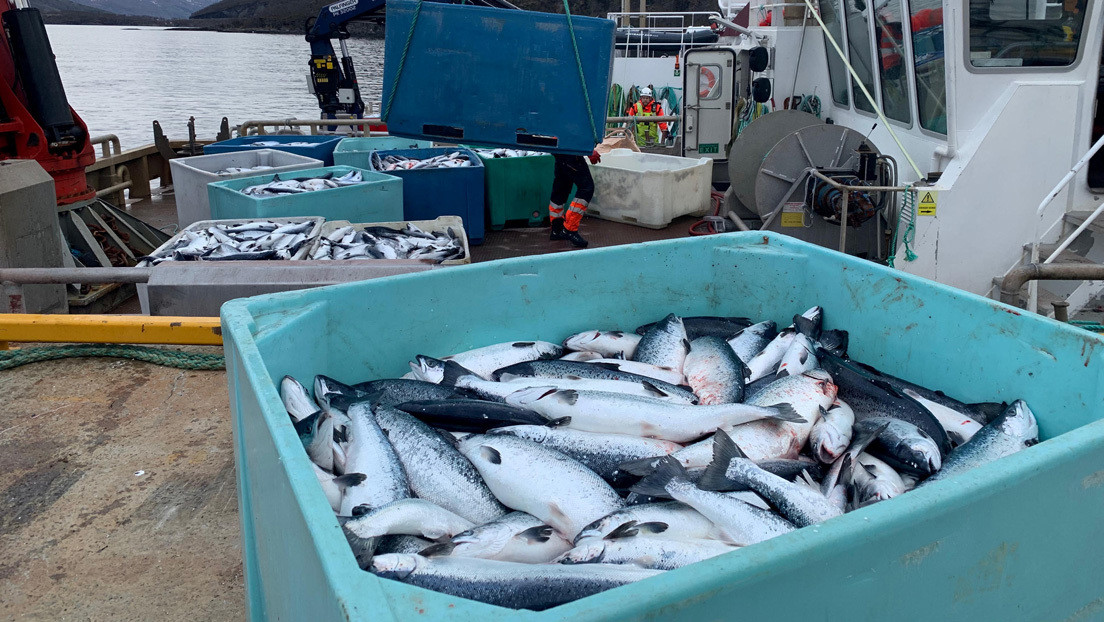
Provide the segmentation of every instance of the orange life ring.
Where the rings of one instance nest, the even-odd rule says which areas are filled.
[[[705,66],[701,66],[699,73],[699,97],[702,98],[708,97],[715,87],[717,79],[712,70]],[[703,89],[701,85],[701,79],[704,75],[708,83]]]

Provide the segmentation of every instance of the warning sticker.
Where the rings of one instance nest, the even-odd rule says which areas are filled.
[[[917,213],[922,216],[935,216],[937,207],[938,192],[934,191],[923,191],[919,193],[919,202],[917,208]]]
[[[787,227],[791,228],[804,226],[804,203],[798,202],[784,204],[783,211],[781,215],[781,227]]]

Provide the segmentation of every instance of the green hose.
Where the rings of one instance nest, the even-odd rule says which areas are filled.
[[[192,353],[180,351],[127,345],[80,344],[78,345],[46,346],[6,351],[0,351],[0,370],[7,370],[31,363],[68,358],[91,357],[100,357],[123,358],[141,361],[163,366],[191,370],[221,370],[225,368],[224,356],[220,354]]]

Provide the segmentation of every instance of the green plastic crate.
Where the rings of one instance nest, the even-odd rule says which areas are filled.
[[[547,219],[554,169],[554,159],[552,155],[529,156],[510,158],[494,158],[478,154],[485,167],[485,199],[489,221],[492,229],[501,230],[508,221],[526,221],[529,226],[537,226]]]
[[[749,232],[512,259],[228,302],[221,310],[234,432],[248,614],[251,619],[310,620],[669,620],[1018,620],[1097,619],[1104,610],[1104,380],[1104,340],[1100,336],[992,301],[777,234]],[[825,306],[825,327],[849,329],[854,358],[968,401],[1026,399],[1037,415],[1044,442],[1016,455],[843,516],[659,576],[538,613],[504,609],[377,578],[358,568],[283,406],[275,384],[286,373],[308,382],[318,372],[348,383],[403,374],[413,354],[439,356],[505,340],[552,339],[590,328],[629,328],[673,312],[770,318],[781,324],[815,303]]]

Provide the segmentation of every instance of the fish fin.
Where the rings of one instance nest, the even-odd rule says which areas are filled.
[[[874,378],[869,381],[879,388],[885,391],[894,397],[900,399],[905,397],[893,386],[886,381],[880,378]]]
[[[819,418],[822,419],[826,418],[828,415],[828,410],[823,407],[824,406],[819,406]]]
[[[834,484],[843,483],[849,490],[851,487],[848,483],[851,478],[851,472],[853,467],[854,461],[850,453],[846,453],[839,459],[842,461],[838,477]],[[822,493],[826,496],[830,493],[831,488],[828,484],[827,477],[822,488]]]
[[[808,421],[797,412],[791,404],[785,403],[779,403],[769,406],[778,412],[768,418],[773,420],[794,423],[805,423]]]
[[[572,419],[573,418],[569,416],[559,418],[550,420],[546,423],[548,427],[564,427],[569,426]]]
[[[478,375],[456,362],[449,359],[449,361],[444,361],[443,370],[443,376],[440,385],[445,386],[455,386],[458,379],[463,376],[469,375],[478,376]]]
[[[649,521],[651,522],[637,523],[636,526],[637,530],[641,533],[646,533],[657,534],[665,532],[669,529],[669,524],[661,521]]]
[[[675,459],[669,456],[665,456],[658,463],[652,473],[631,487],[632,491],[642,495],[657,497],[671,497],[666,490],[666,486],[673,480],[687,480],[686,469]]]
[[[877,476],[877,469],[873,465],[865,464],[860,463],[863,467],[866,472],[872,476]]]
[[[444,556],[450,555],[457,545],[457,543],[450,541],[433,544],[427,547],[418,552],[417,554],[423,557]]]
[[[733,458],[746,457],[727,434],[723,431],[718,431],[713,438],[713,457],[697,482],[699,489],[717,491],[726,490],[732,486],[727,474],[728,466]]]
[[[334,442],[343,443],[348,443],[348,426],[339,426],[335,425],[333,429],[333,438]]]
[[[691,351],[691,344],[689,340],[687,339],[683,339],[682,342],[684,349],[685,352],[688,353]]]
[[[609,331],[609,334],[615,337],[619,338],[624,336],[624,333],[621,331]]]
[[[493,448],[482,444],[479,449],[483,458],[494,464],[498,465],[502,463],[502,458],[500,452]]]
[[[849,345],[849,333],[845,330],[836,329],[822,332],[817,344],[837,356],[845,356]]]
[[[322,411],[319,410],[304,418],[299,421],[293,423],[296,431],[299,436],[305,436],[312,433],[317,419],[322,415]]]
[[[569,389],[565,390],[554,390],[550,393],[553,393],[565,403],[569,405],[576,405],[579,396],[577,391]]]
[[[864,451],[870,444],[874,442],[881,433],[889,426],[888,422],[875,429],[870,430],[853,438],[847,452],[850,455],[857,456]]]
[[[603,362],[597,363],[589,363],[589,364],[611,371],[622,371],[619,365],[615,363]]]
[[[274,174],[272,179],[269,183],[280,181],[283,181],[279,178],[279,174],[277,173],[278,174]]]
[[[541,525],[521,531],[514,537],[520,537],[530,542],[537,542],[541,543],[546,542],[550,539],[553,534],[553,528],[548,525]]]
[[[801,315],[795,315],[793,319],[793,324],[797,332],[815,341],[820,337],[820,323],[816,320],[807,318]]]
[[[651,382],[647,381],[642,381],[644,388],[658,397],[668,397],[670,394],[664,391],[655,385]]]
[[[519,348],[527,348],[532,346],[536,344],[536,342],[528,341],[526,342],[516,342],[512,343],[512,347]]]
[[[623,471],[630,474],[643,477],[648,475],[654,471],[656,458],[644,458],[629,461],[622,463],[617,467],[619,471]]]
[[[367,475],[360,473],[347,473],[333,479],[333,482],[341,488],[346,488],[356,486],[362,483],[367,479]]]
[[[603,539],[610,540],[631,537],[638,535],[639,531],[636,527],[636,521],[631,521],[631,520],[619,526],[606,535]]]
[[[570,374],[563,377],[566,379],[575,381],[579,380],[583,380],[583,378],[582,377],[577,375]]]
[[[352,508],[351,513],[352,517],[358,517],[363,516],[371,512],[371,507],[366,504],[362,504]]]

